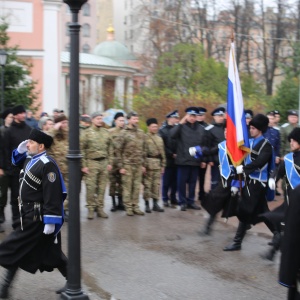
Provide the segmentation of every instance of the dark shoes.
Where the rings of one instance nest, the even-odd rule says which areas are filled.
[[[237,251],[241,250],[241,243],[237,243],[235,242],[231,244],[226,246],[226,247],[223,248],[223,251]]]
[[[1,207],[0,210],[0,224],[5,222],[5,220],[4,207]]]
[[[188,204],[187,207],[187,208],[197,210],[201,210],[201,207],[193,203],[192,204]]]
[[[181,207],[181,211],[186,211],[187,209],[187,208],[186,204],[182,204]]]
[[[152,210],[155,211],[160,212],[164,212],[164,209],[159,206],[157,202],[159,201],[156,199],[154,199],[153,202],[153,206]]]

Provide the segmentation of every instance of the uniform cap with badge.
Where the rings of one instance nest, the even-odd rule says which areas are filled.
[[[197,107],[189,107],[185,109],[185,112],[190,115],[199,115],[199,111]]]
[[[288,110],[287,113],[288,117],[290,115],[296,116],[299,116],[299,114],[297,110]]]
[[[206,115],[205,114],[207,111],[207,109],[203,107],[198,107],[198,111],[200,116]]]
[[[249,109],[245,109],[247,110],[244,110],[246,120],[247,119],[252,119],[253,117],[253,111]]]
[[[178,110],[175,110],[171,112],[166,115],[166,118],[179,118]]]
[[[211,112],[211,116],[223,116],[225,113],[225,108],[223,107],[219,107],[217,108]]]

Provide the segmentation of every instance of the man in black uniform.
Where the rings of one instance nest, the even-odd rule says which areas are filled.
[[[198,200],[202,200],[205,194],[204,188],[206,169],[207,171],[207,166],[206,162],[202,162],[199,169],[199,185]],[[209,124],[205,122],[205,115],[207,111],[207,109],[203,107],[198,107],[199,113],[198,117],[197,115],[197,120],[200,125],[204,128],[205,128],[210,125]]]
[[[199,145],[203,147],[204,141],[205,129],[196,121],[196,117],[198,114],[198,107],[189,107],[185,111],[186,115],[181,119],[178,125],[171,129],[170,136],[176,140],[176,160],[175,160],[177,167],[177,186],[179,201],[182,211],[184,211],[188,208],[199,210],[199,206],[195,204],[195,190],[199,169],[202,159],[193,157],[189,153],[189,148]],[[185,193],[188,188],[188,197]]]
[[[208,163],[211,167],[211,190],[213,190],[218,184],[220,180],[219,164],[218,155],[218,144],[225,140],[224,129],[225,110],[222,106],[214,110],[211,114],[214,120],[210,125],[205,128],[206,134],[206,144],[210,152],[216,153],[212,155],[211,154],[208,158]]]
[[[0,245],[0,265],[7,269],[7,272],[1,287],[0,294],[0,298],[7,298],[10,285],[19,267],[33,275],[37,270],[50,272],[57,267],[65,278],[67,275],[67,260],[61,249],[61,243],[60,230],[63,223],[63,201],[66,196],[66,192],[62,176],[54,160],[50,157],[46,155],[46,149],[50,147],[53,141],[52,137],[40,131],[33,129],[29,135],[29,139],[19,144],[18,148],[13,151],[12,160],[13,164],[22,168],[20,173],[19,204],[19,219],[15,219],[13,226],[15,230],[8,236],[4,239]]]
[[[233,242],[222,250],[226,251],[233,251],[240,250],[242,242],[247,230],[253,225],[263,221],[260,215],[269,210],[268,207],[266,198],[267,184],[272,169],[275,165],[273,152],[273,148],[268,140],[264,138],[262,134],[267,130],[269,121],[265,115],[257,114],[250,122],[250,133],[252,138],[249,140],[251,153],[245,158],[245,166],[241,165],[236,167],[237,174],[243,174],[244,176],[245,185],[242,190],[242,199],[239,204],[237,216],[240,220]],[[266,224],[272,233],[274,232],[274,228],[271,222],[265,221]]]
[[[170,137],[170,131],[178,122],[179,115],[178,110],[174,110],[166,115],[166,120],[159,130],[158,134],[160,135],[163,140],[164,144],[166,159],[166,165],[164,173],[162,179],[162,199],[165,207],[169,207],[169,200],[170,200],[172,208],[176,208],[178,203],[177,202],[176,194],[177,188],[177,167],[175,163],[176,151],[176,141]],[[170,195],[168,194],[170,190]]]
[[[8,186],[11,190],[11,200],[10,202],[12,210],[12,217],[13,221],[19,218],[18,199],[19,173],[19,169],[11,165],[11,154],[14,149],[23,141],[28,138],[32,128],[28,126],[25,122],[26,116],[26,111],[23,105],[19,105],[12,108],[12,112],[14,117],[14,120],[9,128],[6,129],[4,133],[3,144],[3,156],[2,165],[0,165],[0,169],[2,169],[7,177],[8,182]]]

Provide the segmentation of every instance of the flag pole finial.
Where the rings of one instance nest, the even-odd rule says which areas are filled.
[[[233,44],[234,41],[234,31],[232,29],[231,36],[231,40]]]

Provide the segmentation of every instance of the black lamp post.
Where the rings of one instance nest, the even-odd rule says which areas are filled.
[[[6,64],[7,58],[7,52],[5,50],[1,49],[0,52],[0,58],[1,72],[1,112],[5,111],[4,110],[4,68]]]
[[[69,152],[67,156],[69,169],[69,188],[68,195],[69,201],[68,244],[68,255],[69,259],[68,268],[67,290],[61,294],[61,299],[90,299],[83,291],[81,287],[81,274],[80,251],[80,211],[79,198],[81,178],[80,162],[81,158],[79,143],[79,38],[80,26],[78,22],[78,14],[83,4],[87,2],[87,0],[64,0],[65,3],[69,5],[72,15],[72,21],[69,25],[71,45],[70,52],[70,84],[69,131]]]

